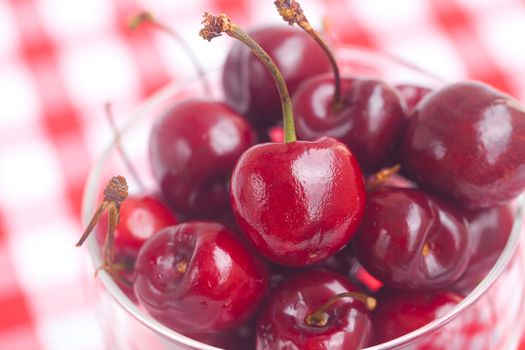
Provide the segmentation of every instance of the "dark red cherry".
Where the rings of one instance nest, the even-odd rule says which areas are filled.
[[[403,168],[425,188],[444,196],[467,208],[476,209],[503,205],[523,191],[525,187],[525,108],[508,96],[487,85],[476,82],[462,82],[447,86],[431,93],[419,104],[410,120],[403,142]]]
[[[495,208],[478,211],[471,211],[465,212],[465,216],[469,224],[469,231],[471,238],[472,244],[470,261],[464,274],[453,287],[465,294],[469,292],[485,277],[499,257],[507,242],[513,227],[514,221],[514,214],[512,209],[507,206],[503,207]]]
[[[314,77],[304,82],[300,86],[293,97],[293,105],[295,116],[297,134],[300,139],[313,140],[323,136],[333,137],[348,145],[365,171],[374,171],[385,165],[395,149],[399,135],[405,121],[405,116],[400,99],[396,91],[385,83],[377,80],[361,78],[345,78],[341,79],[342,105],[334,109],[334,78],[328,75]]]
[[[177,219],[168,207],[161,201],[153,195],[129,195],[126,200],[122,202],[120,209],[119,223],[116,227],[114,238],[114,249],[116,254],[136,257],[140,248],[146,240],[158,231],[163,228],[177,224]],[[108,225],[108,215],[103,215],[100,220],[96,234],[97,240],[101,246],[106,238],[106,233]]]
[[[136,264],[136,279],[134,285],[135,293],[141,304],[151,315],[173,329],[186,334],[230,329],[245,322],[257,309],[266,292],[268,284],[268,273],[265,265],[255,257],[223,226],[215,223],[191,222],[163,229],[146,242],[141,249]]]
[[[395,88],[398,92],[401,97],[401,101],[403,102],[405,109],[408,117],[420,101],[428,94],[433,90],[425,87],[409,84],[401,84],[399,85],[395,85]]]
[[[207,218],[229,210],[229,194],[228,185],[232,169],[241,153],[254,143],[254,136],[250,127],[243,118],[222,103],[194,99],[174,104],[161,116],[152,129],[149,144],[149,154],[153,173],[169,205],[189,218]]]
[[[282,116],[279,95],[272,76],[254,54],[240,42],[236,42],[232,47],[228,55],[224,66],[222,79],[226,102],[255,125],[259,127],[268,127],[280,120]],[[284,26],[273,26],[258,29],[248,32],[273,59],[282,73],[290,92],[293,93],[299,84],[309,77],[329,71],[330,65],[321,48],[306,34],[299,30]]]
[[[464,298],[452,292],[436,291],[409,292],[403,291],[387,290],[383,290],[378,299],[378,305],[373,314],[374,329],[378,330],[374,334],[377,343],[385,342],[399,337],[409,333],[427,324],[444,315],[455,307]],[[431,350],[443,349],[439,346],[426,348],[415,345],[415,349],[420,350],[426,349]],[[432,338],[431,334],[428,338]]]
[[[465,220],[459,210],[419,190],[396,188],[382,188],[369,193],[363,221],[360,228],[356,243],[356,250],[363,265],[368,271],[386,285],[402,289],[417,289],[440,288],[448,286],[457,280],[465,270],[470,257],[470,239]]]
[[[331,138],[324,138],[315,142],[296,141],[283,144],[271,143],[256,145],[245,152],[239,160],[233,172],[231,182],[231,200],[233,209],[240,227],[250,241],[262,255],[279,264],[299,267],[313,264],[325,259],[345,246],[354,234],[363,214],[365,195],[363,176],[355,158],[345,145]]]
[[[351,283],[348,279],[335,273],[318,269],[314,269],[293,276],[285,281],[273,294],[266,305],[257,323],[256,338],[257,350],[313,349],[320,350],[343,350],[361,349],[369,344],[372,334],[371,317],[366,305],[360,300],[350,297],[343,297],[335,300],[324,312],[325,318],[324,323],[314,323],[308,316],[314,313],[327,304],[329,300],[342,293],[359,292],[358,288]]]

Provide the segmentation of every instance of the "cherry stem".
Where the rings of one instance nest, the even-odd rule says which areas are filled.
[[[400,164],[393,165],[395,166],[382,169],[373,175],[367,181],[367,185],[366,183],[367,190],[374,190],[389,178],[394,175],[398,173],[400,169]]]
[[[135,167],[125,152],[121,142],[121,135],[119,130],[115,122],[114,116],[112,111],[112,107],[110,103],[106,103],[104,106],[106,116],[114,134],[114,141],[117,149],[126,167],[133,178],[137,184],[139,188],[140,192],[144,192],[145,188],[144,184],[141,179]]]
[[[291,100],[285,81],[281,73],[272,59],[257,42],[246,33],[238,26],[231,21],[224,13],[217,16],[205,13],[203,22],[204,26],[200,31],[198,35],[209,41],[214,38],[220,36],[224,33],[240,41],[250,48],[250,49],[263,63],[274,78],[279,92],[282,107],[283,117],[284,141],[287,143],[292,142],[297,140],[295,132],[294,121]]]
[[[113,265],[114,257],[114,238],[116,227],[120,218],[120,209],[121,203],[128,197],[128,188],[126,179],[122,176],[113,176],[106,186],[104,192],[104,197],[103,201],[97,209],[78,242],[76,244],[77,247],[82,245],[89,236],[99,221],[103,213],[107,208],[108,212],[108,226],[103,249],[103,262],[102,269],[111,270]]]
[[[294,0],[275,0],[274,3],[281,17],[290,25],[296,24],[311,36],[321,47],[329,59],[333,71],[335,83],[334,99],[332,108],[337,112],[343,105],[341,98],[340,73],[336,60],[328,44],[321,36],[311,25],[305,16],[299,3]]]
[[[365,294],[358,292],[344,292],[336,295],[332,297],[323,305],[315,311],[309,314],[305,318],[305,322],[308,326],[319,327],[324,327],[328,323],[329,317],[327,311],[334,303],[342,298],[350,297],[357,300],[362,302],[369,310],[374,310],[377,304],[376,299]]]
[[[164,32],[177,41],[193,63],[198,75],[206,95],[211,97],[212,91],[211,86],[206,76],[205,71],[197,56],[190,46],[175,30],[156,19],[151,12],[143,11],[132,17],[129,22],[129,26],[132,30],[136,30],[141,24],[147,22],[151,24],[156,28]]]

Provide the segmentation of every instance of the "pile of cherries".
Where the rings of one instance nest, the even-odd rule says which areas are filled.
[[[380,80],[356,76],[341,76],[326,42],[313,30],[296,1],[276,0],[277,10],[288,23],[303,28],[269,27],[245,33],[224,15],[205,15],[200,36],[209,40],[224,33],[240,40],[232,47],[224,66],[222,83],[226,101],[214,101],[206,98],[177,101],[159,117],[150,135],[149,152],[152,171],[161,191],[128,195],[125,177],[116,176],[107,184],[103,201],[79,244],[97,227],[97,238],[103,249],[103,269],[110,273],[125,292],[152,316],[174,330],[207,343],[229,349],[358,349],[387,341],[417,329],[458,304],[486,275],[505,245],[515,219],[508,203],[525,189],[525,108],[507,95],[479,82],[464,81],[433,90],[412,85],[392,86]],[[270,132],[282,122],[283,140],[270,140]]]

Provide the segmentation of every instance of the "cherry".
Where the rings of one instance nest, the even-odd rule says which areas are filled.
[[[443,291],[407,292],[389,290],[385,290],[378,297],[380,301],[373,315],[373,321],[374,329],[382,330],[375,333],[377,343],[394,339],[413,331],[443,316],[454,308],[458,303],[462,301],[462,297],[454,293]],[[494,337],[494,317],[492,307],[486,303],[477,303],[462,311],[459,316],[435,332],[426,335],[410,343],[410,350],[435,350],[496,349],[499,339]]]
[[[164,227],[175,225],[177,220],[169,208],[154,195],[131,195],[121,204],[119,221],[114,233],[114,246],[115,254],[130,256],[136,256],[140,248],[148,238]],[[103,215],[100,220],[96,234],[97,241],[102,245],[106,239],[108,223],[108,215]]]
[[[272,77],[254,54],[246,47],[240,43],[235,43],[229,52],[224,65],[222,83],[226,101],[230,105],[257,127],[268,127],[280,120],[281,116],[279,95]],[[282,74],[292,94],[301,82],[311,76],[329,71],[329,63],[322,51],[309,37],[302,32],[292,28],[278,26],[264,27],[248,32],[274,60]]]
[[[387,286],[405,289],[419,289],[440,288],[448,286],[457,280],[465,270],[470,257],[470,239],[465,220],[460,211],[441,201],[428,195],[421,190],[385,187],[369,193],[364,218],[355,245],[361,262],[365,268]]]
[[[374,333],[376,342],[377,343],[385,342],[399,337],[409,333],[429,323],[442,316],[455,307],[463,298],[459,295],[449,292],[441,291],[403,292],[405,291],[384,290],[379,297],[378,307],[374,310],[373,315],[374,329],[379,330]],[[415,349],[427,350],[442,349],[439,347],[419,347],[416,345]],[[433,338],[430,334],[429,338]]]
[[[393,89],[381,81],[370,79],[343,78],[342,85],[344,93],[344,104],[337,112],[332,108],[334,79],[327,76],[317,76],[306,81],[302,84],[293,97],[294,110],[296,114],[297,133],[299,137],[309,140],[315,140],[323,135],[332,136],[349,146],[356,155],[361,165],[368,171],[374,171],[387,163],[395,148],[398,137],[405,118],[398,95]]]
[[[462,277],[454,286],[454,288],[466,294],[472,290],[487,274],[499,257],[507,242],[513,227],[514,221],[514,213],[510,207],[504,206],[505,207],[494,208],[478,211],[469,211],[465,212],[465,216],[469,224],[469,231],[472,243],[471,254],[470,260],[466,270]]]
[[[233,166],[243,151],[254,143],[254,134],[244,119],[227,106],[221,103],[196,99],[190,99],[173,105],[158,119],[151,132],[149,146],[149,157],[154,175],[169,205],[189,218],[205,218],[229,211],[229,195],[228,184]]]
[[[472,209],[478,209],[503,205],[523,191],[525,187],[525,108],[508,96],[482,83],[468,81],[450,85],[431,93],[419,104],[410,120],[403,142],[403,167],[421,186],[450,199],[462,206]]]
[[[306,266],[320,261],[335,253],[346,245],[354,234],[362,216],[364,206],[365,194],[363,177],[357,161],[345,146],[332,138],[324,138],[315,142],[296,141],[290,99],[284,79],[269,56],[245,33],[224,15],[216,16],[205,14],[204,27],[200,33],[203,38],[210,40],[224,32],[240,40],[250,47],[266,66],[275,78],[281,98],[283,113],[283,125],[286,144],[269,143],[253,146],[243,153],[232,174],[231,183],[231,201],[234,213],[241,229],[249,240],[262,255],[277,263],[292,266]]]
[[[293,106],[296,117],[297,134],[300,139],[315,140],[323,136],[333,137],[349,146],[356,156],[365,171],[374,171],[387,163],[395,148],[406,117],[398,94],[394,88],[381,81],[363,78],[345,77],[341,78],[336,61],[328,45],[311,26],[304,15],[300,5],[295,1],[280,0],[274,1],[280,13],[289,24],[297,24],[311,35],[321,46],[330,60],[334,74],[333,78],[327,75],[318,75],[303,82],[293,96]]]
[[[356,160],[345,146],[331,138],[324,138],[316,142],[294,142],[282,144],[262,144],[249,149],[240,159],[233,173],[231,182],[232,204],[238,223],[250,242],[266,257],[275,262],[291,266],[305,266],[321,261],[340,250],[353,236],[361,219],[364,207],[365,193],[362,176]]]
[[[310,349],[329,350],[346,349],[361,349],[369,344],[372,334],[371,316],[369,310],[375,306],[375,300],[360,293],[357,287],[352,284],[349,280],[335,273],[320,269],[314,269],[293,276],[286,280],[274,293],[271,297],[258,320],[256,332],[256,350]]]
[[[401,97],[401,100],[404,104],[405,109],[408,115],[410,115],[420,101],[433,90],[425,87],[409,84],[400,84],[395,86],[395,88]]]
[[[149,239],[141,248],[135,265],[136,277],[134,285],[135,293],[141,304],[152,316],[176,331],[184,333],[203,333],[231,329],[247,320],[254,313],[265,294],[268,284],[268,273],[265,265],[255,257],[223,225],[207,222],[189,222],[163,229]]]

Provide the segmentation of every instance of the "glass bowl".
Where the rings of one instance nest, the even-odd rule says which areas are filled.
[[[520,234],[523,229],[523,204],[525,200],[523,195],[514,202],[516,218],[509,240],[501,255],[489,273],[462,302],[439,318],[421,328],[394,340],[367,349],[372,350],[401,349],[452,350],[516,349],[525,326],[525,235]],[[93,282],[95,293],[95,303],[105,335],[108,349],[116,350],[139,349],[159,350],[164,349],[218,349],[179,334],[155,320],[133,303],[117,286],[107,273],[101,272]],[[173,101],[193,97],[203,97],[202,84],[195,80],[173,84],[161,90],[141,105],[129,119],[121,131],[120,142],[139,171],[148,192],[156,189],[150,170],[147,157],[149,131],[155,118]],[[336,50],[342,73],[378,78],[393,84],[409,83],[435,88],[445,84],[443,80],[408,63],[390,56],[365,49],[353,47],[346,47]],[[109,178],[115,174],[128,175],[125,165],[119,157],[114,139],[90,173],[84,192],[82,215],[83,224],[87,224],[97,206],[101,191]],[[206,96],[217,100],[223,100],[220,81],[220,72],[216,70],[207,74],[212,86],[212,96]],[[87,242],[94,267],[101,266],[100,251],[93,234]],[[130,192],[138,192],[138,183],[128,176]]]

